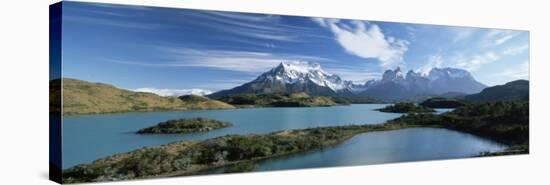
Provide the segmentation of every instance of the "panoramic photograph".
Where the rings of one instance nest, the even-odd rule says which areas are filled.
[[[59,133],[52,133],[60,138],[59,153],[50,154],[58,157],[63,183],[95,182],[234,173],[382,164],[390,163],[529,154],[529,32],[521,30],[453,26],[315,17],[232,12],[77,2],[61,2],[57,20],[50,17],[50,25],[60,25],[58,30],[50,28],[50,42],[59,41],[58,55],[50,56],[50,60],[60,61],[57,71],[50,71],[50,115],[60,113]]]

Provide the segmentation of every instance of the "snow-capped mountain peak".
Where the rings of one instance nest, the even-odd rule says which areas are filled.
[[[465,78],[472,78],[470,73],[468,71],[460,69],[452,68],[434,68],[432,69],[431,69],[427,76],[432,81],[444,78],[450,78],[454,79]]]
[[[301,73],[318,72],[316,71],[323,72],[320,65],[317,63],[311,63],[303,61],[284,61],[286,62],[282,62],[276,67],[272,69],[274,70],[276,70],[280,69],[288,71],[292,71]]]
[[[339,76],[331,74],[325,72],[318,63],[313,63],[301,61],[284,61],[286,62],[281,62],[278,66],[263,74],[255,80],[257,81],[270,80],[282,82],[286,84],[305,83],[311,82],[317,85],[330,88],[334,91],[337,91],[345,89],[348,87],[346,81],[343,81]]]
[[[399,67],[394,70],[386,70],[383,75],[381,81],[390,81],[399,82],[404,80],[405,78]]]
[[[410,79],[422,77],[422,74],[420,73],[415,72],[411,70],[407,72],[406,79]]]

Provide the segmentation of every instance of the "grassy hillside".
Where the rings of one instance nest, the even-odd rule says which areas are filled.
[[[528,146],[529,140],[529,101],[503,101],[499,102],[473,103],[458,108],[453,111],[438,115],[432,114],[408,114],[388,122],[391,124],[419,125],[422,126],[439,126],[450,129],[470,133],[495,140],[502,143],[513,146]]]
[[[503,85],[499,85],[491,87],[486,88],[478,94],[474,94],[465,96],[465,100],[477,102],[496,101],[501,101],[524,100],[529,100],[529,81],[525,80],[517,80],[515,81],[509,82]]]
[[[220,99],[222,101],[233,105],[240,106],[270,107],[305,107],[328,106],[332,106],[337,104],[333,99],[329,97],[317,96],[310,96],[305,93],[272,93],[270,94],[239,94],[227,96]]]
[[[178,97],[185,105],[188,109],[198,110],[213,109],[228,109],[235,108],[234,106],[217,100],[213,100],[206,97],[195,95],[187,95],[183,96]]]
[[[201,101],[188,101],[175,97],[163,97],[151,93],[135,92],[117,88],[111,85],[100,83],[93,83],[80,80],[63,78],[63,114],[87,114],[108,113],[123,112],[146,111],[161,111],[178,110],[201,109],[225,109],[234,107],[225,103],[216,100],[204,99]]]

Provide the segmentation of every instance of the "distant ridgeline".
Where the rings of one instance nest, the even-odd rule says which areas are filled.
[[[151,93],[135,92],[118,88],[111,85],[100,83],[93,83],[74,79],[62,78],[63,104],[62,110],[64,114],[87,114],[110,113],[122,112],[145,111],[163,111],[182,110],[205,109],[227,109],[234,108],[233,106],[217,100],[211,100],[207,98],[192,95],[180,97],[164,97]],[[49,81],[53,84],[59,83],[60,79]],[[55,91],[55,88],[51,88],[50,91]]]
[[[464,97],[465,100],[470,101],[476,102],[493,101],[500,101],[523,100],[529,100],[529,81],[525,80],[517,80],[515,81],[509,82],[503,85],[499,85],[483,89],[480,93],[468,95]]]
[[[455,108],[464,106],[471,103],[478,102],[486,102],[509,101],[529,101],[529,81],[525,80],[517,80],[515,81],[509,82],[503,85],[499,85],[483,89],[480,93],[473,94],[460,97],[450,98],[440,97],[436,97],[428,99],[424,101],[419,105],[432,108]]]
[[[303,93],[282,93],[260,94],[239,94],[231,95],[224,97],[219,100],[236,106],[247,107],[305,107],[326,106],[330,106],[338,104],[333,99],[329,97],[317,96],[309,96],[308,94],[301,92]]]
[[[62,98],[63,114],[88,114],[145,111],[174,111],[204,109],[228,109],[238,107],[297,107],[330,106],[338,104],[396,102],[421,102],[422,106],[432,108],[455,108],[471,102],[525,100],[529,99],[529,82],[525,80],[519,80],[492,87],[488,87],[476,81],[467,71],[453,68],[434,68],[427,74],[421,74],[411,71],[404,75],[399,68],[386,71],[380,80],[371,80],[363,84],[355,84],[350,81],[342,80],[339,76],[326,73],[317,63],[307,65],[282,63],[276,67],[264,73],[252,81],[228,90],[218,91],[205,97],[193,95],[177,97],[164,97],[151,93],[128,91],[108,84],[94,83],[74,79],[62,78],[63,97],[56,97],[60,84],[60,79],[50,81],[51,111],[60,111],[57,99]]]

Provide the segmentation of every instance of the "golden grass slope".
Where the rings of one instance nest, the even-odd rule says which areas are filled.
[[[216,100],[212,100],[205,98],[200,101],[188,101],[182,100],[176,97],[163,97],[152,93],[136,92],[117,88],[109,84],[97,83],[93,83],[75,79],[63,78],[63,114],[90,114],[107,113],[126,112],[149,111],[176,111],[198,109],[225,109],[234,108],[233,106]]]

